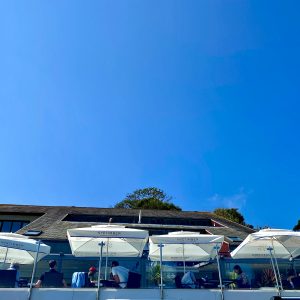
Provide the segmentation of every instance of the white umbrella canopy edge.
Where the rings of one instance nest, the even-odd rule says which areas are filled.
[[[39,242],[35,240],[19,234],[9,233],[0,233],[0,261],[3,263],[17,262],[20,264],[32,264],[34,261],[38,247],[37,246]],[[41,260],[44,257],[50,253],[51,247],[45,244],[40,242],[39,251],[37,261]]]
[[[278,258],[287,259],[300,255],[300,232],[282,229],[264,229],[257,232],[248,235],[244,241],[234,250],[231,253],[232,258],[270,258],[270,249],[272,249],[272,253],[274,257]]]
[[[100,254],[100,245],[102,241],[104,244],[102,255],[104,257],[108,256],[111,257],[136,257],[141,256],[145,246],[146,240],[123,239],[115,238],[85,238],[83,237],[77,238],[72,237],[68,239],[71,246],[72,253],[74,256],[89,257],[98,257]]]
[[[166,244],[219,244],[223,243],[224,239],[224,236],[220,235],[198,234],[193,234],[195,233],[190,234],[178,232],[174,232],[176,233],[172,233],[165,235],[154,235],[149,237],[149,241],[154,244],[161,244],[159,243]]]
[[[201,234],[193,232],[173,232],[166,235],[158,235],[149,237],[149,259],[156,261],[160,260],[159,246],[160,244],[164,245],[162,255],[163,261],[194,261],[201,260],[203,261],[213,259],[216,255],[216,251],[215,247],[217,244],[221,245],[224,240],[224,236],[218,235],[211,235]]]
[[[89,227],[70,229],[67,230],[67,235],[73,255],[79,257],[96,257],[100,255],[100,248],[99,244],[102,242],[106,245],[103,249],[102,256],[117,257],[136,257],[141,256],[148,239],[148,231],[115,225],[98,225],[96,226]]]
[[[130,238],[143,239],[148,238],[148,231],[139,229],[129,228],[128,228],[124,226],[110,225],[98,225],[94,226],[81,228],[68,229],[67,232],[68,236],[73,237],[81,237],[102,238]]]

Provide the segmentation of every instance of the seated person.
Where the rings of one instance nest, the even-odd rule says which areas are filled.
[[[55,267],[56,265],[56,261],[54,260],[50,260],[49,263],[50,270],[48,271],[51,273],[56,273],[61,274],[60,272],[56,271]],[[45,278],[45,274],[46,272],[42,274],[37,282],[36,281],[35,287],[39,288],[41,287],[43,282]],[[67,287],[66,283],[64,279],[62,279],[62,285],[63,287]]]
[[[249,280],[246,274],[244,273],[239,265],[235,265],[233,269],[233,272],[237,274],[237,278],[234,281],[238,288],[248,288],[250,287]]]
[[[118,262],[113,260],[111,266],[112,278],[119,287],[124,288],[127,286],[129,270],[127,268],[120,266]]]
[[[197,281],[193,272],[189,271],[185,273],[181,280],[181,284],[183,288],[196,288],[197,284]]]
[[[86,287],[95,287],[95,285],[97,282],[96,273],[97,271],[96,267],[92,266],[89,269],[88,274],[87,272],[88,282],[86,283]]]
[[[18,286],[20,278],[19,265],[18,263],[11,263],[9,268],[6,270],[16,270],[16,278],[15,287],[18,287],[19,285]]]
[[[300,276],[296,276],[298,275],[293,271],[295,270],[290,270],[288,273],[288,275],[287,280],[290,286],[290,288],[295,289],[300,289]]]

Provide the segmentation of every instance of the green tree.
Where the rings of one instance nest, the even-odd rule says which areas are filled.
[[[165,192],[160,189],[153,187],[148,187],[150,188],[138,189],[131,193],[126,195],[125,199],[115,205],[115,208],[138,209],[149,209],[168,210],[172,210],[181,211],[181,208],[177,206],[171,202],[172,197],[168,196]]]
[[[298,220],[298,223],[294,226],[293,230],[295,231],[300,230],[300,220]]]
[[[240,224],[245,225],[245,220],[243,216],[238,210],[237,208],[218,208],[214,210],[214,212],[215,214],[224,218]]]

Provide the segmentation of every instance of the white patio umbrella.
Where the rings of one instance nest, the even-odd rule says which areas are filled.
[[[216,244],[221,244],[224,240],[223,236],[216,235],[200,234],[196,232],[186,232],[181,231],[177,232],[173,232],[166,235],[162,235],[152,236],[149,239],[149,258],[154,261],[160,261],[160,244],[164,245],[163,249],[162,258],[165,261],[206,261],[216,257],[216,253],[215,248]]]
[[[3,263],[7,263],[16,262],[20,264],[33,264],[33,269],[31,279],[30,287],[28,293],[28,299],[30,300],[36,266],[37,262],[50,253],[51,247],[43,243],[19,234],[9,233],[0,233],[0,259]]]
[[[231,256],[234,258],[266,258],[270,257],[270,250],[272,250],[273,257],[285,259],[294,258],[300,254],[300,232],[295,232],[290,230],[276,229],[264,229],[254,233],[250,234],[236,249],[231,252]]]
[[[124,226],[110,225],[99,225],[91,227],[72,229],[67,229],[67,234],[73,255],[77,257],[99,257],[101,249],[100,245],[102,241],[107,246],[103,248],[102,256],[107,257],[136,257],[141,256],[148,238],[148,231],[143,230],[128,228]]]
[[[102,257],[137,257],[141,256],[148,239],[148,231],[130,228],[126,228],[125,226],[111,225],[99,225],[91,227],[72,229],[67,230],[67,235],[73,255],[79,257],[99,257],[97,299],[99,299],[100,273],[102,261]],[[106,261],[106,267],[107,265],[107,259]]]
[[[282,290],[281,276],[280,278],[278,263],[277,262],[277,258],[286,259],[292,259],[300,254],[300,232],[295,232],[290,230],[278,229],[264,229],[254,233],[248,235],[246,239],[233,251],[231,253],[232,258],[236,259],[241,258],[270,258],[273,268],[278,289],[279,291],[279,282]]]
[[[0,261],[3,263],[9,263],[16,262],[20,264],[33,264],[36,257],[37,262],[50,253],[50,246],[42,243],[39,244],[39,252],[38,249],[38,242],[25,236],[19,234],[9,233],[0,233]],[[37,259],[36,256],[37,251],[38,252]]]
[[[224,236],[216,235],[201,234],[193,232],[185,232],[181,231],[179,232],[173,232],[166,235],[158,235],[149,237],[149,258],[154,261],[160,261],[161,269],[161,299],[163,296],[162,263],[162,261],[183,261],[184,265],[184,272],[185,270],[185,261],[207,261],[216,257],[218,262],[219,276],[222,290],[221,272],[220,272],[218,256],[218,252],[224,240]],[[222,291],[222,300],[223,298],[223,289]]]

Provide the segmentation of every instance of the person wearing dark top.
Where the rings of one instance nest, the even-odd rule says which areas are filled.
[[[234,281],[236,284],[238,288],[248,288],[250,287],[249,280],[247,276],[243,271],[239,265],[235,265],[233,269],[234,273],[237,274],[237,278]]]
[[[288,273],[288,275],[287,280],[289,284],[289,288],[295,289],[299,289],[300,287],[300,276],[296,274],[296,272],[294,270],[290,270]]]
[[[9,268],[6,270],[16,270],[16,278],[15,287],[18,287],[19,285],[20,275],[19,268],[19,264],[14,262],[15,263],[11,263]]]
[[[55,269],[56,265],[56,261],[54,260],[50,260],[49,263],[50,270],[47,272],[54,273],[60,273]],[[40,277],[38,281],[36,282],[35,287],[39,288],[41,287],[45,277],[45,273],[43,273]],[[65,280],[63,278],[62,283],[63,287],[67,287]]]

